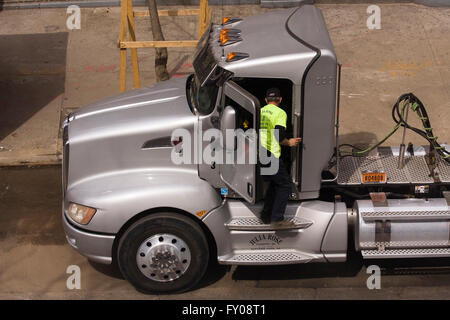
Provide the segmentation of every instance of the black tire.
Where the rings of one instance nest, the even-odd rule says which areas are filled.
[[[147,293],[178,293],[186,291],[193,288],[203,277],[208,266],[209,256],[209,249],[207,240],[200,226],[190,219],[182,215],[174,213],[156,213],[143,218],[131,225],[123,235],[120,240],[118,248],[118,261],[119,267],[124,277],[139,291]],[[172,234],[182,239],[187,245],[191,253],[191,260],[189,265],[184,274],[174,280],[167,282],[160,282],[153,280],[146,276],[139,270],[136,260],[136,255],[140,245],[148,238],[156,234],[162,233],[167,233]]]

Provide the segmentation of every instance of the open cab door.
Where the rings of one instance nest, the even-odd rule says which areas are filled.
[[[225,184],[236,193],[247,201],[253,204],[257,201],[258,159],[258,141],[259,119],[260,105],[258,99],[232,81],[228,81],[224,85],[222,105],[223,107],[220,120],[220,128],[222,133],[224,158],[223,164],[220,165],[220,177]]]

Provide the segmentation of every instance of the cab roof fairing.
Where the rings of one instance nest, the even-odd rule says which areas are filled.
[[[320,56],[327,56],[336,61],[336,57],[321,10],[311,5],[305,5],[300,7],[274,11],[259,15],[248,17],[240,21],[223,26],[219,25],[214,25],[210,40],[214,57],[219,66],[233,73],[235,77],[287,78],[297,85],[301,84],[303,75],[308,66],[317,55],[316,49],[320,51]],[[241,41],[229,45],[221,46],[219,42],[219,34],[221,29],[239,29]],[[227,63],[226,58],[229,52],[240,52],[248,54],[249,58]]]

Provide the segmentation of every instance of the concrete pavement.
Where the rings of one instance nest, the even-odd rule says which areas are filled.
[[[0,299],[193,299],[197,300],[220,299],[238,300],[243,299],[395,299],[450,299],[450,260],[418,259],[398,261],[363,261],[359,255],[350,250],[348,263],[328,264],[314,264],[262,267],[240,266],[236,267],[212,266],[208,271],[207,276],[195,290],[183,294],[171,295],[148,295],[137,292],[120,274],[114,267],[91,263],[68,245],[64,236],[61,219],[61,169],[57,166],[30,169],[22,167],[0,167]],[[368,277],[367,267],[373,263],[382,267],[381,290],[369,290],[366,285]],[[70,275],[66,273],[67,268],[73,265],[79,266],[81,271],[81,289],[68,290],[66,282]]]
[[[65,9],[8,10],[0,12],[0,72],[3,76],[0,80],[0,165],[59,163],[61,154],[59,122],[71,111],[91,102],[118,93],[119,83],[119,51],[116,46],[118,36],[120,9],[116,8],[93,8],[81,10],[81,30],[68,30],[66,26],[67,15]],[[450,8],[431,8],[419,5],[400,3],[396,4],[381,4],[381,30],[368,30],[366,25],[367,15],[367,4],[318,4],[324,14],[339,60],[343,65],[341,104],[341,141],[352,143],[372,143],[381,138],[394,126],[390,116],[391,108],[400,94],[413,91],[425,104],[436,132],[442,142],[450,142],[449,110],[450,102]],[[195,17],[161,17],[162,27],[167,39],[194,39],[197,33]],[[193,48],[175,48],[169,50],[168,68],[172,78],[192,72],[191,63]],[[238,16],[243,17],[271,10],[261,8],[257,5],[211,6],[213,11],[213,21],[217,22],[223,16]],[[154,83],[154,49],[139,49],[139,56],[142,81],[143,85],[150,86]],[[145,18],[137,23],[137,39],[151,39],[150,24]],[[406,139],[416,144],[426,143],[421,138],[409,133]],[[393,145],[400,142],[401,135],[397,134],[386,143]],[[128,67],[128,88],[132,88],[131,67]]]
[[[400,263],[413,265],[415,269],[401,269],[393,262],[384,263],[381,290],[367,290],[368,264],[352,252],[349,263],[329,265],[300,265],[276,267],[231,267],[213,266],[207,277],[196,290],[180,295],[145,295],[138,292],[112,267],[90,263],[66,244],[61,223],[61,173],[59,167],[22,168],[1,167],[0,175],[0,299],[337,299],[450,299],[450,260],[409,260]],[[0,151],[0,165],[58,163],[60,154],[60,122],[67,113],[86,104],[118,92],[118,71],[119,55],[117,47],[119,8],[82,9],[82,29],[73,31],[67,30],[65,9],[5,11],[0,12]],[[450,9],[430,8],[410,4],[382,5],[382,29],[369,31],[366,26],[366,4],[344,5],[321,4],[343,71],[341,99],[342,117],[341,130],[343,142],[374,142],[391,129],[390,109],[400,94],[413,91],[426,105],[437,134],[445,141],[450,142],[449,111],[450,103]],[[194,17],[169,17],[161,19],[167,39],[194,39],[196,32],[196,22]],[[191,72],[192,49],[169,49],[169,72],[175,77]],[[215,22],[223,15],[246,16],[267,10],[255,5],[213,7]],[[153,49],[144,49],[139,52],[142,81],[146,86],[154,83]],[[70,264],[79,266],[82,273],[81,290],[70,290],[66,288],[67,268]],[[143,39],[150,37],[148,20],[138,23],[138,38]],[[407,139],[416,143],[424,143],[410,134]],[[399,143],[401,136],[395,136],[389,143]]]

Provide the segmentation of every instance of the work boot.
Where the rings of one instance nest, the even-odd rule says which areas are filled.
[[[280,229],[284,229],[293,228],[296,226],[294,222],[291,220],[283,220],[279,221],[272,221],[271,224],[274,228]]]
[[[267,215],[263,213],[261,213],[260,218],[264,224],[270,224],[271,222],[271,220],[270,215]]]

